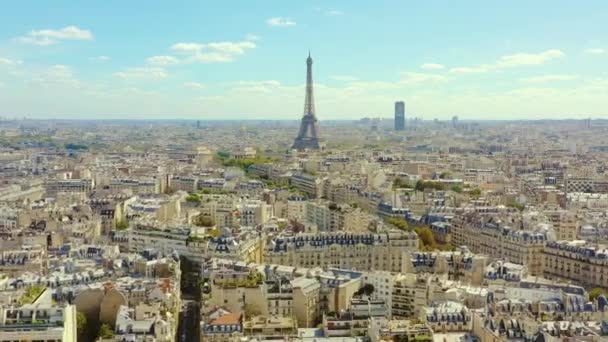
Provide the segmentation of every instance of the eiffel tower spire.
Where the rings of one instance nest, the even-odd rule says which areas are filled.
[[[306,62],[307,66],[306,89],[305,96],[304,111],[298,135],[295,140],[292,148],[300,150],[309,149],[320,149],[319,138],[318,120],[317,120],[315,112],[314,97],[312,71],[312,67],[313,61],[310,55],[310,50]]]

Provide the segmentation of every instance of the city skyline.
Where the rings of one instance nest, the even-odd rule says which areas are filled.
[[[453,9],[445,0],[416,4],[386,1],[374,5],[341,1],[305,4],[270,2],[258,6],[227,3],[208,5],[189,2],[178,8],[173,4],[154,3],[142,8],[142,3],[107,2],[86,8],[69,1],[33,7],[33,2],[25,1],[9,5],[0,37],[0,117],[14,117],[80,119],[263,119],[300,119],[304,86],[301,69],[301,58],[310,48],[318,64],[315,73],[319,118],[323,120],[357,119],[366,116],[392,118],[394,101],[403,100],[408,104],[408,117],[448,120],[456,114],[464,120],[487,119],[577,119],[606,117],[608,105],[607,32],[608,6],[598,1],[589,1],[586,5],[549,2],[494,4],[472,1]]]

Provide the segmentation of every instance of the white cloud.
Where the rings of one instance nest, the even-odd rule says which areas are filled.
[[[467,74],[478,73],[482,73],[486,72],[490,70],[490,66],[488,65],[479,65],[481,66],[471,67],[458,67],[452,68],[451,67],[450,72],[455,73]]]
[[[340,10],[334,9],[325,9],[321,7],[317,6],[316,5],[313,9],[314,11],[322,13],[327,16],[340,16],[344,15],[344,12]]]
[[[357,81],[357,78],[353,76],[347,75],[334,75],[330,77],[333,80],[338,81],[349,82],[353,81]]]
[[[426,83],[430,82],[433,83],[444,82],[448,80],[445,76],[439,75],[420,73],[409,72],[405,72],[401,74],[400,84],[409,84]]]
[[[151,65],[162,66],[170,65],[179,63],[178,59],[172,56],[152,56],[154,57],[150,57],[147,59],[147,63]]]
[[[81,82],[74,77],[74,74],[71,68],[65,65],[54,65],[40,69],[27,71],[24,75],[26,78],[25,80],[27,84],[41,87],[68,86],[72,88],[81,88]]]
[[[22,64],[22,61],[18,60],[14,60],[6,58],[0,57],[0,65],[2,65],[13,66]]]
[[[578,77],[574,75],[566,75],[557,74],[553,75],[545,75],[525,78],[520,80],[525,83],[545,83],[550,82],[565,81],[569,81],[577,79]]]
[[[588,48],[590,49],[586,49],[585,52],[591,54],[605,54],[607,51],[605,49],[599,48]]]
[[[204,46],[203,44],[195,43],[176,43],[170,48],[173,50],[177,52],[186,53],[192,53],[200,51]]]
[[[280,82],[276,80],[264,80],[260,81],[238,81],[233,83],[234,87],[232,89],[233,92],[263,93],[268,93],[272,92],[281,86]]]
[[[285,27],[296,26],[296,22],[287,17],[272,17],[274,18],[269,18],[266,22],[269,26],[278,27]]]
[[[445,68],[445,66],[441,64],[431,63],[425,63],[420,66],[421,69],[430,70],[440,70]]]
[[[331,16],[340,16],[344,14],[345,13],[339,10],[331,9],[333,10],[327,10],[325,13],[326,15]]]
[[[119,72],[113,74],[118,77],[126,80],[141,79],[149,79],[156,80],[163,79],[168,77],[168,73],[164,69],[156,67],[138,67],[134,68],[129,68]]]
[[[205,87],[206,86],[202,84],[197,82],[185,82],[183,85],[188,88],[195,89],[204,89]]]
[[[538,53],[519,53],[500,57],[497,61],[491,64],[483,64],[476,66],[451,68],[450,72],[454,73],[469,74],[490,72],[489,71],[522,66],[529,66],[542,65],[552,60],[560,58],[566,55],[561,50],[555,49],[551,49]]]
[[[245,38],[248,41],[256,41],[260,39],[261,38],[257,35],[253,34],[247,34]]]
[[[279,81],[275,80],[263,80],[261,81],[238,81],[233,83],[240,86],[242,86],[261,85],[262,86],[270,86],[274,87],[282,85]]]
[[[106,62],[110,60],[110,57],[104,55],[100,55],[100,56],[93,57],[89,60],[96,62]]]
[[[57,30],[47,29],[30,31],[27,35],[16,38],[17,41],[25,44],[29,44],[43,46],[53,45],[63,40],[77,40],[81,41],[93,39],[93,35],[90,30],[85,30],[75,26],[68,26]]]
[[[170,48],[177,53],[188,56],[187,60],[192,62],[209,63],[232,62],[236,56],[245,54],[247,50],[256,48],[256,44],[252,41],[247,41],[233,42],[213,42],[205,44],[197,43],[176,43]]]
[[[512,55],[504,56],[500,58],[496,64],[496,67],[513,67],[531,65],[541,65],[551,60],[563,57],[565,54],[560,50],[555,49],[551,49],[540,53],[535,54],[527,53],[519,53]]]

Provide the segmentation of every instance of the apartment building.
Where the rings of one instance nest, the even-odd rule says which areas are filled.
[[[180,176],[172,176],[170,183],[170,189],[177,191],[185,191],[191,193],[195,193],[198,189],[198,179],[194,177]]]
[[[580,225],[575,213],[573,212],[562,210],[558,210],[556,211],[547,211],[543,212],[549,219],[553,226],[556,236],[556,240],[561,241],[559,240],[572,241],[578,238],[580,230]]]
[[[566,193],[576,192],[589,193],[608,193],[608,179],[590,178],[581,178],[569,177],[565,179],[565,189]]]
[[[526,266],[531,275],[538,275],[542,274],[542,260],[541,253],[545,244],[552,238],[551,231],[546,230],[541,227],[537,230],[520,230],[500,223],[486,222],[480,217],[470,216],[467,218],[464,216],[458,216],[452,222],[451,237],[453,246],[467,246],[473,253],[482,254],[494,259],[500,259],[515,263],[521,264]]]
[[[307,174],[297,174],[292,176],[290,182],[291,186],[303,193],[307,194],[311,198],[318,198],[322,196],[323,190],[323,181],[319,178],[315,176]]]
[[[428,281],[428,277],[423,275],[419,276],[415,274],[408,273],[406,274],[399,274],[395,276],[393,280],[392,305],[391,309],[393,319],[409,319],[418,318],[423,307],[427,305]]]
[[[306,222],[316,225],[319,232],[333,232],[343,230],[345,218],[345,211],[348,206],[344,207],[328,201],[306,201],[305,218]]]
[[[381,233],[351,233],[339,232],[316,234],[281,235],[270,242],[266,252],[266,257],[269,263],[302,267],[322,267],[326,268],[333,267],[343,269],[362,270],[382,270],[400,272],[403,266],[404,254],[412,251],[416,251],[418,247],[418,236],[412,232],[405,232],[398,230],[392,230]]]
[[[593,287],[608,288],[608,247],[600,245],[590,244],[581,240],[563,241],[548,242],[542,252],[543,262],[543,268],[542,275],[549,279],[557,279],[565,281],[571,281],[586,286]]]
[[[266,223],[272,216],[272,206],[262,201],[258,200],[250,200],[248,201],[244,201],[237,204],[236,207],[238,211],[238,215],[239,221],[241,226],[248,227],[254,227]]]
[[[56,197],[58,193],[65,192],[73,193],[72,192],[90,193],[95,185],[94,181],[90,179],[64,179],[58,180],[54,179],[46,182],[46,191],[48,197]]]
[[[287,205],[287,218],[291,220],[295,220],[300,222],[304,222],[306,216],[307,200],[302,196],[294,195],[288,196]]]
[[[135,195],[141,194],[145,194],[160,193],[161,187],[161,181],[149,178],[141,179],[119,178],[114,178],[110,180],[109,187],[110,190],[123,190],[128,189],[132,191]]]
[[[73,305],[64,305],[54,304],[51,298],[50,291],[44,289],[32,302],[17,306],[9,305],[0,306],[0,341],[33,341],[49,342],[76,341],[77,336],[76,325],[76,307]]]

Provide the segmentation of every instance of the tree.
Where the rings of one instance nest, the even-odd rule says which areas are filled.
[[[392,218],[387,221],[387,222],[392,225],[399,229],[404,231],[408,231],[409,230],[409,226],[407,222],[403,219],[399,218]]]
[[[186,199],[187,202],[192,202],[196,203],[200,202],[201,198],[197,194],[193,194],[186,197]]]
[[[373,285],[371,284],[365,284],[364,286],[359,289],[356,293],[358,295],[365,295],[370,296],[374,291],[375,290]]]
[[[227,152],[222,151],[218,151],[217,153],[217,157],[221,159],[226,159],[230,157],[230,154]]]
[[[461,193],[463,191],[462,187],[458,185],[455,185],[451,187],[451,190],[457,193]]]
[[[510,203],[506,206],[512,207],[517,209],[521,212],[523,212],[525,209],[525,205],[521,204],[517,202],[514,201]]]
[[[124,230],[128,228],[129,226],[129,225],[128,221],[124,220],[119,220],[116,224],[116,230]]]
[[[422,227],[420,228],[416,228],[415,231],[419,237],[420,240],[422,244],[423,250],[427,250],[431,251],[436,249],[437,245],[432,231],[429,227]]]
[[[447,179],[451,177],[451,173],[446,171],[447,172],[442,172],[439,176],[440,179]]]
[[[102,324],[99,330],[98,337],[104,339],[110,339],[114,337],[114,332],[109,324],[105,323],[103,324]]]
[[[415,190],[418,191],[423,191],[427,188],[429,188],[437,190],[443,190],[444,188],[443,184],[439,182],[434,181],[430,181],[418,180],[415,185]]]
[[[601,295],[606,295],[606,291],[604,289],[600,288],[594,288],[589,291],[589,297],[590,301],[594,301],[595,299]]]
[[[259,316],[261,313],[261,311],[257,305],[252,303],[246,303],[245,305],[245,309],[244,309],[246,317],[248,318],[256,316]]]
[[[474,189],[469,192],[469,193],[473,198],[477,198],[481,196],[481,189],[477,188]]]
[[[393,189],[403,188],[405,184],[405,183],[400,177],[396,177],[393,181],[392,186]]]
[[[69,150],[87,150],[88,148],[89,147],[83,144],[69,143],[68,143],[64,145],[65,148]]]
[[[200,215],[194,219],[194,223],[196,226],[203,227],[212,227],[216,224],[215,223],[211,217],[207,216]]]
[[[86,330],[87,326],[87,319],[83,312],[78,311],[77,314],[77,332],[79,336],[82,336]]]

